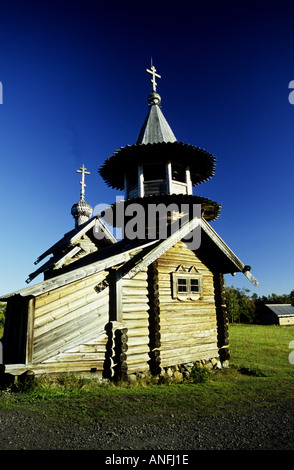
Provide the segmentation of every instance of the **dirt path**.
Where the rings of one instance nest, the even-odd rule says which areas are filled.
[[[190,422],[181,422],[171,417],[169,423],[146,424],[143,419],[140,423],[128,422],[117,422],[111,425],[97,423],[85,426],[80,426],[73,422],[49,422],[45,417],[22,411],[0,411],[0,450],[138,450],[175,450],[179,451],[200,450],[294,450],[294,403],[289,404],[256,409],[244,414],[237,414],[214,418],[207,418]]]

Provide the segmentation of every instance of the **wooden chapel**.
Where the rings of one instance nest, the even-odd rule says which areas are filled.
[[[66,372],[92,375],[101,378],[127,378],[130,374],[145,373],[156,375],[186,370],[198,361],[220,367],[226,365],[229,358],[229,340],[223,276],[228,273],[243,273],[255,286],[257,282],[250,272],[250,267],[241,261],[211,227],[210,222],[218,218],[221,204],[193,194],[193,188],[214,176],[216,158],[205,150],[177,141],[161,110],[161,97],[157,92],[155,79],[160,77],[153,66],[146,71],[151,75],[152,90],[148,98],[149,111],[136,143],[119,149],[102,164],[98,172],[108,185],[125,193],[125,199],[113,205],[103,214],[93,216],[91,207],[85,200],[85,175],[89,173],[83,165],[79,171],[82,175],[80,200],[71,208],[76,226],[37,259],[37,263],[49,257],[40,268],[30,275],[27,282],[41,274],[45,277],[42,282],[2,296],[0,300],[7,302],[7,309],[3,342],[3,362],[1,373],[16,376],[27,373],[36,375]],[[141,208],[143,216],[135,234],[128,236],[127,228],[132,219],[132,207]],[[122,228],[123,238],[117,242],[103,221]],[[161,207],[170,209],[163,214],[158,210],[150,223],[150,211]],[[194,246],[189,241],[194,234],[198,241]],[[161,222],[166,230],[162,232],[158,228]]]

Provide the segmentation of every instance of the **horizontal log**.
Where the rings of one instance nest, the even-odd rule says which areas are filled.
[[[199,334],[203,334],[203,335],[207,332],[216,331],[216,323],[210,322],[200,322],[194,323],[190,322],[192,323],[187,323],[179,325],[180,324],[160,324],[160,330],[162,334],[179,334],[183,332],[184,334],[193,336]]]
[[[98,353],[61,353],[47,360],[46,363],[58,362],[69,362],[67,363],[76,362],[85,362],[94,361],[98,362],[103,363],[103,362],[105,358],[105,351]]]
[[[133,361],[133,358],[138,356],[139,355],[146,355],[143,357],[147,357],[147,360],[149,360],[149,357],[148,352],[149,354],[148,338],[146,342],[146,343],[134,345],[132,345],[132,348],[129,348],[127,354],[128,362],[131,358]]]
[[[137,304],[139,305],[135,305],[131,306],[132,305],[123,306],[122,312],[123,314],[123,320],[140,319],[148,319],[149,317],[148,313],[149,309],[148,305],[144,306]]]
[[[132,364],[144,363],[150,360],[149,354],[146,352],[140,352],[142,353],[132,354],[127,353],[127,361],[128,367]]]
[[[107,272],[99,272],[101,273],[94,274],[83,280],[75,281],[64,287],[60,287],[60,288],[49,291],[48,293],[42,294],[36,298],[36,308],[43,306],[52,302],[64,302],[64,297],[72,294],[77,295],[78,292],[82,293],[84,289],[93,287],[100,282],[107,276]]]
[[[127,287],[140,285],[145,286],[146,286],[147,282],[147,275],[146,273],[142,273],[145,275],[139,277],[138,275],[130,279],[128,278],[123,278],[122,281],[122,285]]]
[[[146,319],[140,319],[138,320],[134,319],[130,319],[125,321],[126,326],[128,329],[129,330],[128,333],[129,334],[131,329],[135,329],[146,328],[150,325],[148,325],[148,320]]]
[[[208,310],[188,310],[187,308],[186,315],[182,310],[178,310],[169,308],[170,309],[160,309],[160,318],[162,323],[166,322],[169,324],[173,323],[177,324],[180,322],[192,323],[197,322],[209,321],[216,322],[216,315],[214,311]]]
[[[145,311],[137,311],[135,312],[124,312],[123,315],[123,319],[125,322],[134,321],[132,320],[139,321],[145,321],[147,326],[149,323],[149,313]]]
[[[148,298],[147,294],[142,295],[138,295],[137,291],[132,294],[134,295],[125,295],[124,291],[122,291],[122,303],[125,304],[141,303],[146,304],[149,302],[149,298]]]
[[[167,293],[163,293],[159,290],[160,291],[155,291],[155,294],[158,295],[159,299],[159,303],[162,305],[166,305],[170,304],[172,306],[178,306],[178,308],[183,308],[190,307],[192,308],[199,307],[207,305],[215,305],[214,302],[214,295],[206,295],[206,293],[203,293],[202,297],[196,300],[188,298],[186,299],[173,298],[172,296],[172,292],[171,291]]]
[[[161,336],[161,344],[163,350],[170,349],[175,349],[177,348],[182,349],[198,347],[202,346],[206,346],[210,344],[216,345],[217,341],[217,335],[211,335],[206,337],[194,338],[186,338],[180,335],[177,339],[177,337],[166,337],[163,333]]]
[[[138,372],[138,369],[141,372],[149,371],[149,366],[146,361],[141,363],[137,364],[128,364],[127,373],[129,374],[133,373]]]
[[[134,290],[134,287],[131,286],[123,287],[122,293],[123,291],[123,295],[128,296],[146,296],[148,295],[148,291],[147,287],[143,286],[139,285],[141,286],[137,286]]]
[[[158,260],[156,267],[157,270],[164,269],[170,265],[174,266],[174,269],[180,269],[184,268],[186,270],[190,269],[192,265],[198,270],[206,271],[210,270],[196,257],[190,256],[190,254],[178,252],[179,251],[169,251],[162,255]]]
[[[147,324],[146,323],[145,327],[130,329],[128,331],[128,340],[129,342],[131,338],[136,338],[147,337],[149,334],[149,329]]]
[[[147,334],[140,336],[130,336],[128,337],[128,341],[129,351],[131,351],[133,346],[145,344],[146,345],[150,344],[149,343],[149,336],[148,334],[146,335]]]
[[[85,362],[75,363],[67,362],[61,363],[48,363],[32,364],[29,370],[39,375],[49,373],[73,372],[77,373],[80,372],[89,372],[93,369],[97,369],[97,371],[103,371],[104,365],[104,361],[83,361]]]
[[[164,367],[168,363],[169,365],[193,362],[200,359],[209,359],[213,357],[218,357],[218,350],[215,346],[210,348],[196,349],[191,349],[187,351],[178,349],[174,350],[174,354],[172,351],[164,350],[163,351],[161,347],[160,353],[161,363]]]

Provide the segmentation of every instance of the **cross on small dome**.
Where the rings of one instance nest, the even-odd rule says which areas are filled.
[[[80,196],[82,200],[84,200],[85,192],[85,186],[86,188],[85,179],[85,175],[90,175],[90,172],[88,172],[83,163],[83,166],[78,170],[76,170],[77,173],[81,173],[82,175],[82,181],[80,182],[81,186],[81,192]]]
[[[154,66],[152,65],[151,64],[151,69],[146,69],[146,72],[152,75],[151,84],[152,82],[153,92],[156,92],[156,88],[157,84],[155,80],[155,77],[160,78],[162,77],[160,75],[156,73],[156,70]]]

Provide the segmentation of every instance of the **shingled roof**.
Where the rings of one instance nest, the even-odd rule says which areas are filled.
[[[294,307],[290,304],[265,304],[267,308],[268,308],[275,314],[279,317],[282,316],[294,316]]]

